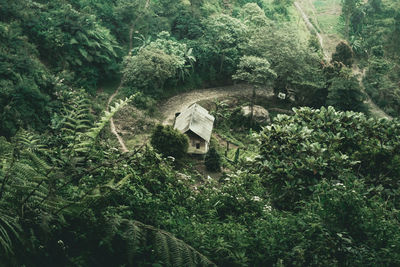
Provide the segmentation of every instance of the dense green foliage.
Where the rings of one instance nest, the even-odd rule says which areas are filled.
[[[400,4],[392,0],[342,0],[345,42],[339,43],[331,61],[325,58],[318,40],[306,30],[291,0],[108,0],[0,1],[0,266],[380,266],[400,266],[400,124],[398,120],[370,118],[364,104],[364,89],[378,105],[395,117],[400,112],[399,75]],[[187,156],[188,138],[171,127],[156,124],[161,99],[186,90],[217,85],[230,85],[234,81],[249,83],[254,89],[274,91],[274,96],[267,99],[241,97],[214,102],[215,129],[218,134],[204,161]],[[249,102],[266,106],[275,119],[250,128],[240,111]],[[144,125],[117,125],[117,119],[111,124],[112,117],[125,108],[127,121],[136,116],[152,120],[148,129],[155,128],[147,145],[147,138],[152,133],[136,134]],[[129,151],[121,154],[116,147],[116,140],[109,130],[110,123],[117,133],[133,132],[141,145],[127,144]],[[223,146],[230,140],[235,147],[222,156]],[[283,112],[293,115],[275,115],[284,109],[306,105]],[[286,99],[277,98],[278,93],[285,94]],[[108,89],[110,81],[118,85]],[[355,72],[364,67],[358,77]]]
[[[328,109],[314,110],[307,108],[296,110],[296,116],[279,116],[275,125],[268,126],[262,134],[261,162],[265,172],[265,181],[267,186],[271,191],[271,199],[276,206],[283,209],[295,209],[297,202],[303,200],[313,192],[313,186],[323,179],[331,181],[341,182],[349,176],[360,176],[367,184],[376,186],[381,185],[393,203],[398,207],[399,203],[396,197],[400,185],[397,178],[399,174],[398,162],[398,123],[385,120],[378,120],[369,119],[360,113],[344,112],[338,113],[330,106]]]
[[[195,59],[191,54],[193,49],[188,49],[186,44],[182,44],[171,38],[168,32],[162,32],[157,35],[158,39],[148,44],[144,43],[142,47],[138,48],[136,54],[132,56],[128,56],[125,61],[124,80],[126,85],[138,90],[162,93],[166,81],[170,78],[174,78],[182,80],[189,74],[189,70],[195,60]]]
[[[1,217],[3,258],[8,265],[52,266],[59,265],[96,266],[104,264],[123,265],[144,265],[151,263],[173,266],[188,266],[195,262],[211,265],[203,255],[221,266],[310,265],[321,266],[332,265],[398,265],[400,261],[398,208],[399,140],[400,123],[383,120],[368,119],[362,114],[349,112],[339,113],[330,108],[318,110],[303,108],[293,116],[279,116],[272,126],[265,128],[259,138],[261,145],[260,156],[255,162],[243,161],[235,171],[224,175],[219,182],[210,180],[200,186],[191,176],[175,171],[168,162],[158,157],[152,150],[138,148],[126,154],[119,154],[98,138],[88,140],[91,130],[78,133],[75,139],[80,140],[73,148],[62,141],[75,135],[60,128],[54,136],[37,136],[21,132],[12,144],[1,138],[2,163],[1,174]],[[90,151],[81,149],[81,143],[89,141]],[[25,257],[14,257],[10,250],[14,253]]]
[[[213,146],[212,146],[206,155],[205,160],[205,165],[207,169],[207,170],[211,171],[216,172],[221,170],[221,157]]]
[[[27,37],[23,35],[21,27],[18,23],[14,22],[9,24],[0,22],[0,99],[0,133],[5,136],[9,137],[14,135],[19,127],[33,127],[37,129],[43,129],[45,125],[49,122],[50,113],[50,96],[55,90],[55,78],[46,69],[37,57],[38,52],[34,45],[30,44]]]
[[[400,6],[398,1],[380,0],[359,1],[351,0],[344,2],[355,2],[346,14],[349,16],[349,40],[355,53],[365,67],[367,68],[364,80],[364,84],[367,92],[371,97],[375,103],[385,110],[389,115],[396,116],[399,114],[399,87],[400,75],[399,68],[400,44],[399,40],[400,34]]]
[[[188,149],[189,144],[189,140],[187,136],[174,129],[170,126],[166,126],[158,125],[155,129],[151,137],[151,144],[154,148],[165,156],[171,156],[178,160],[183,158],[186,154]]]
[[[328,94],[326,104],[333,106],[339,110],[346,111],[351,110],[361,112],[367,112],[366,108],[363,102],[365,98],[360,86],[358,79],[352,75],[351,70],[346,68],[342,68],[339,74],[335,77],[330,80],[330,86],[328,89]]]
[[[335,51],[332,55],[332,61],[340,62],[347,66],[347,67],[351,67],[353,63],[354,59],[354,54],[350,46],[344,42],[342,41],[336,46],[336,50]]]

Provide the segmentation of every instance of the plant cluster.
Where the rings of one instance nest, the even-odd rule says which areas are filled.
[[[400,266],[400,182],[400,122],[396,120],[374,119],[349,110],[363,111],[363,97],[357,78],[349,71],[354,55],[367,58],[369,67],[364,80],[366,91],[378,93],[372,98],[383,100],[387,110],[397,110],[395,84],[398,68],[398,4],[394,1],[343,1],[344,17],[352,49],[343,43],[338,46],[332,62],[323,62],[319,45],[300,37],[290,13],[291,0],[225,1],[204,0],[104,1],[81,0],[53,1],[0,1],[0,265],[11,266],[367,266]],[[237,155],[233,165],[217,179],[198,177],[188,165],[172,165],[171,157],[184,160],[188,144],[187,137],[168,126],[155,126],[150,146],[133,147],[128,153],[121,153],[108,142],[105,129],[113,116],[130,101],[145,107],[155,104],[149,95],[159,98],[174,88],[231,83],[232,78],[250,83],[260,90],[270,86],[278,92],[295,95],[297,104],[315,107],[331,104],[336,108],[295,108],[293,116],[279,115],[255,137],[243,133],[243,146],[251,145],[252,157]],[[129,98],[115,103],[100,116],[96,116],[91,98],[101,80],[113,77],[120,67],[122,62],[122,80]],[[223,102],[217,102],[215,114],[218,130],[244,126],[236,110],[228,110]],[[209,169],[220,170],[220,155],[212,148],[206,159]],[[129,53],[125,60],[119,47],[128,47]],[[380,38],[369,33],[377,27]],[[242,133],[225,133],[233,139]],[[364,40],[362,49],[357,48],[357,41]],[[138,98],[136,91],[144,91]]]
[[[366,91],[371,97],[373,101],[387,113],[396,117],[399,113],[399,86],[398,82],[400,79],[399,72],[400,16],[400,6],[398,2],[394,1],[371,0],[366,2],[355,0],[345,0],[343,7],[344,14],[346,21],[349,42],[358,59],[360,59],[363,66],[367,68],[363,81]]]

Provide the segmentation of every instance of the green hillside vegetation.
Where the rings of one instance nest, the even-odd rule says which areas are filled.
[[[397,116],[399,113],[399,62],[400,13],[400,6],[397,1],[371,0],[366,3],[361,1],[353,1],[355,6],[349,9],[349,39],[354,50],[357,56],[361,61],[362,67],[366,67],[366,71],[363,81],[366,90],[376,104],[380,106],[384,111],[393,116]]]
[[[317,30],[343,40],[334,44],[329,60],[316,35],[290,0],[52,0],[0,0],[0,266],[400,266],[400,172],[399,69],[400,5],[395,0],[378,0],[308,1],[307,12],[318,12],[310,20]],[[188,138],[166,123],[164,109],[173,95],[186,104],[184,94],[192,94],[215,118],[209,153],[203,158],[187,155]],[[377,118],[366,103],[370,99],[395,119]],[[197,99],[201,92],[218,93],[224,90],[236,90],[233,95]],[[267,109],[269,115],[259,119],[254,112],[255,107]],[[251,107],[251,116],[244,116],[241,107]],[[128,150],[118,150],[125,140]],[[341,15],[336,13],[341,4]]]

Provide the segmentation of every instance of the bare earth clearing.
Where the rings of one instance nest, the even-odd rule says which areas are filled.
[[[205,100],[211,100],[224,98],[231,97],[246,97],[250,98],[252,95],[252,88],[251,86],[240,84],[242,85],[234,85],[230,86],[196,90],[178,95],[173,97],[169,99],[160,106],[160,110],[162,114],[163,119],[162,123],[165,125],[172,124],[174,119],[175,113],[180,112],[185,108],[189,106],[194,103]],[[264,89],[258,89],[256,92],[258,97],[273,97],[273,89]]]

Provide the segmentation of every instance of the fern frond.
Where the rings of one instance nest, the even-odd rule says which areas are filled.
[[[83,140],[75,147],[75,151],[78,152],[88,152],[100,133],[115,114],[117,112],[120,110],[136,97],[137,93],[128,98],[127,99],[118,101],[114,106],[110,108],[110,111],[105,111],[103,116],[101,117],[99,121],[95,123],[95,126],[88,131],[83,135]]]
[[[105,234],[102,243],[110,245],[113,238],[117,235],[127,242],[127,252],[128,262],[134,257],[138,250],[137,249],[139,246],[150,245],[154,246],[155,256],[162,262],[164,266],[188,267],[195,266],[216,266],[216,265],[199,252],[183,241],[173,236],[172,234],[149,225],[144,224],[138,221],[125,219],[121,218],[121,216],[112,214],[106,217],[107,224]]]
[[[191,250],[186,246],[183,247],[182,256],[183,262],[186,263],[186,266],[195,266],[193,258],[196,257],[193,254],[192,250]]]
[[[177,238],[170,233],[156,228],[152,226],[143,224],[143,223],[136,221],[134,222],[141,228],[151,232],[154,236],[154,241],[155,251],[157,255],[163,262],[167,266],[217,266],[202,254],[189,245],[183,241]]]
[[[91,122],[89,118],[90,112],[90,102],[86,93],[82,91],[78,92],[72,92],[72,97],[68,103],[65,103],[64,110],[64,115],[62,116],[60,129],[63,137],[73,148],[78,138],[78,135],[81,134],[91,128]]]
[[[159,258],[161,258],[162,261],[165,265],[170,266],[170,261],[169,254],[170,256],[169,249],[169,248],[166,236],[160,232],[156,232],[155,235],[155,251]]]
[[[105,111],[103,116],[101,117],[99,122],[96,123],[96,127],[92,128],[89,132],[86,133],[87,136],[95,140],[100,132],[115,114],[115,113],[121,109],[125,106],[136,97],[137,94],[135,94],[127,98],[116,103],[110,109],[110,113],[109,111]]]
[[[168,246],[170,253],[170,257],[172,264],[172,266],[188,266],[183,264],[183,256],[181,251],[182,251],[184,246],[180,246],[178,239],[170,238],[168,238],[167,241]]]
[[[13,245],[11,236],[15,236],[15,239],[19,239],[19,232],[21,229],[18,223],[15,218],[13,218],[10,216],[6,215],[4,211],[0,209],[0,250],[1,250],[6,254],[13,254]]]
[[[30,158],[31,162],[36,169],[37,170],[39,170],[39,172],[44,173],[48,172],[51,168],[43,159],[39,158],[36,154],[31,151],[25,151],[24,153]]]
[[[17,132],[17,133],[15,137],[14,137],[17,142],[21,148],[30,151],[45,151],[45,146],[41,144],[40,145],[40,141],[37,136],[23,129],[22,129]]]

